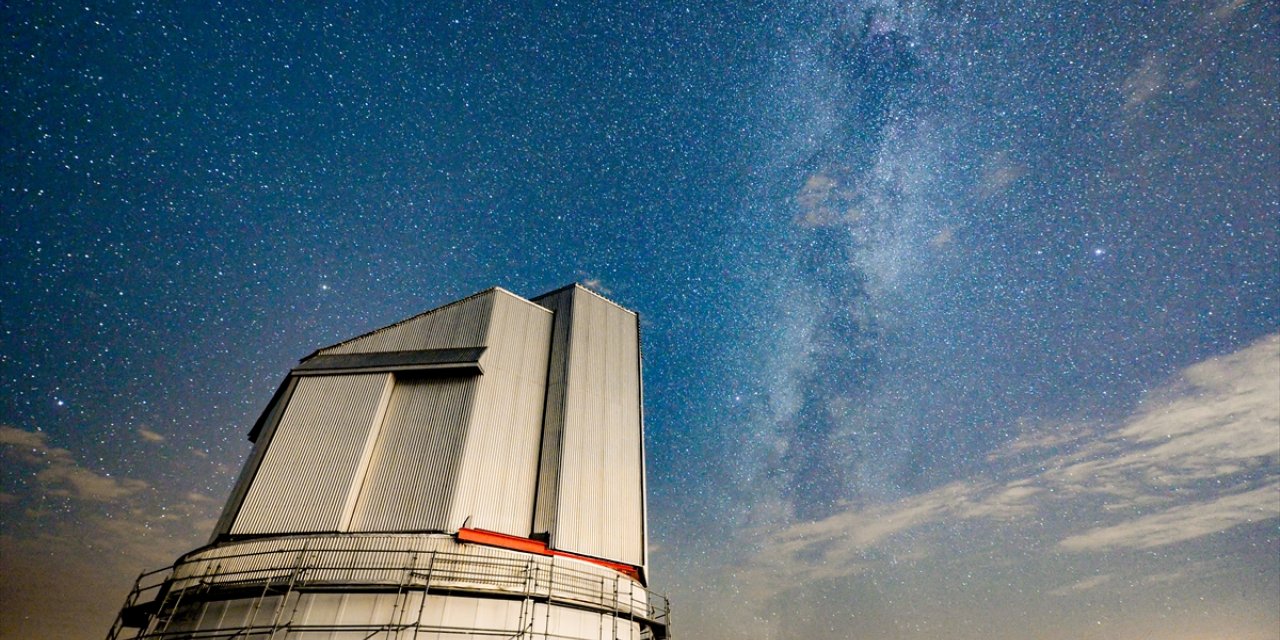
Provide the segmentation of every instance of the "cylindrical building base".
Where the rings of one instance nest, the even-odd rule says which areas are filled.
[[[271,537],[217,544],[188,554],[169,569],[141,579],[110,638],[304,640],[395,640],[511,639],[642,640],[667,637],[667,602],[628,577],[591,562],[463,543],[443,534],[327,534]],[[124,625],[137,629],[135,634],[122,633]]]

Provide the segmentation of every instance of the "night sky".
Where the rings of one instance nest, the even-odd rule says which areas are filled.
[[[100,640],[136,576],[204,543],[248,451],[247,431],[290,366],[314,350],[497,284],[527,297],[578,281],[642,314],[653,588],[672,597],[674,634],[680,639],[1280,639],[1280,6],[1270,1],[1104,2],[923,2],[535,3],[166,3],[85,1],[0,3],[0,637]]]

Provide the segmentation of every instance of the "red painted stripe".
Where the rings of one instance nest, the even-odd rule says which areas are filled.
[[[588,562],[611,569],[638,581],[639,577],[639,568],[632,565],[551,549],[544,543],[536,540],[482,529],[460,528],[456,538],[461,542],[467,542],[514,550],[546,556],[555,556],[571,558]]]
[[[465,542],[469,542],[510,549],[542,555],[551,555],[550,551],[545,543],[535,540],[486,530],[465,528],[460,528],[457,534],[457,540]]]

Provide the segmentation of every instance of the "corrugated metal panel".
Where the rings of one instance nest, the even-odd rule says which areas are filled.
[[[283,415],[297,383],[296,378],[289,376],[280,386],[250,433],[250,440],[254,442],[254,448],[240,473],[229,497],[221,513],[209,542],[214,542],[222,535],[229,533],[235,519],[238,514],[253,479],[266,453],[267,447]],[[260,436],[265,431],[265,437]]]
[[[570,345],[569,336],[572,314],[573,288],[568,288],[536,299],[538,303],[554,312],[546,390],[546,395],[537,492],[533,528],[534,535],[548,534],[554,528],[559,491],[561,442],[563,431],[568,351]]]
[[[317,352],[325,355],[452,348],[480,346],[487,331],[495,298],[501,290],[494,288],[438,308],[393,325],[375,331]]]
[[[382,531],[447,530],[460,524],[449,522],[449,513],[476,389],[482,378],[430,378],[398,376],[350,528],[354,531]]]
[[[390,388],[387,374],[325,376],[301,380],[245,500],[231,533],[339,530],[374,531],[453,531],[470,517],[470,526],[521,536],[550,532],[552,548],[643,566],[645,561],[643,453],[637,316],[578,286],[545,295],[535,304],[496,288],[343,344],[321,353],[383,353],[387,350],[485,347],[482,377],[430,379],[402,373]],[[320,482],[300,483],[297,478],[315,470],[317,459],[324,462]],[[377,390],[356,388],[373,380],[380,381]],[[387,407],[385,420],[379,420],[378,401]]]
[[[636,315],[578,286],[567,291],[573,296],[568,341],[563,364],[552,364],[565,367],[565,392],[560,443],[558,492],[551,540],[553,548],[644,566],[644,480],[642,466],[638,331]],[[559,294],[539,302],[559,307]]]
[[[373,426],[388,398],[392,381],[389,373],[345,376],[322,376],[300,379],[246,496],[232,529],[233,534],[277,533],[339,530],[345,518],[353,485],[367,457]]]
[[[190,603],[185,618],[167,626],[162,636],[166,638],[183,637],[224,638],[266,639],[273,624],[285,628],[275,636],[294,640],[350,640],[397,638],[420,640],[508,640],[519,637],[555,638],[561,640],[641,640],[640,623],[597,612],[536,602],[457,595],[441,595],[410,591],[403,593],[344,593],[310,592],[292,593],[287,600],[278,596]]]
[[[312,356],[293,369],[293,375],[331,375],[339,373],[365,373],[399,371],[436,371],[448,375],[473,375],[482,373],[479,363],[485,347],[474,347],[346,354],[328,354]]]
[[[351,534],[305,535],[242,540],[191,553],[175,571],[172,588],[177,591],[214,585],[249,585],[294,580],[296,586],[308,588],[332,587],[342,585],[412,585],[434,589],[469,589],[494,593],[536,595],[567,603],[633,614],[648,615],[651,596],[647,590],[615,571],[577,559],[531,555],[522,552],[481,545],[458,543],[453,537],[440,534]]]
[[[466,438],[466,450],[458,474],[451,526],[455,528],[470,517],[470,526],[520,536],[530,536],[537,482],[540,444],[552,315],[547,309],[500,290],[494,301],[494,313],[485,342],[488,348],[481,361],[485,373],[479,380],[479,387]]]

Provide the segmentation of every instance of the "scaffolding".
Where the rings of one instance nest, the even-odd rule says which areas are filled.
[[[384,538],[385,545],[370,546],[369,541],[334,538],[311,538],[274,545],[231,545],[192,552],[169,567],[139,575],[106,640],[291,640],[296,639],[429,640],[454,637],[520,639],[663,640],[670,637],[670,613],[666,598],[652,592],[627,576],[565,559],[512,552],[479,553],[459,544],[454,551],[407,548],[403,538]],[[448,597],[498,599],[519,613],[514,627],[481,629],[429,621],[428,604]],[[323,598],[351,597],[362,593],[370,605],[370,620],[317,622],[306,618],[305,612]],[[562,633],[551,620],[566,609],[599,616],[600,628],[595,636]]]

